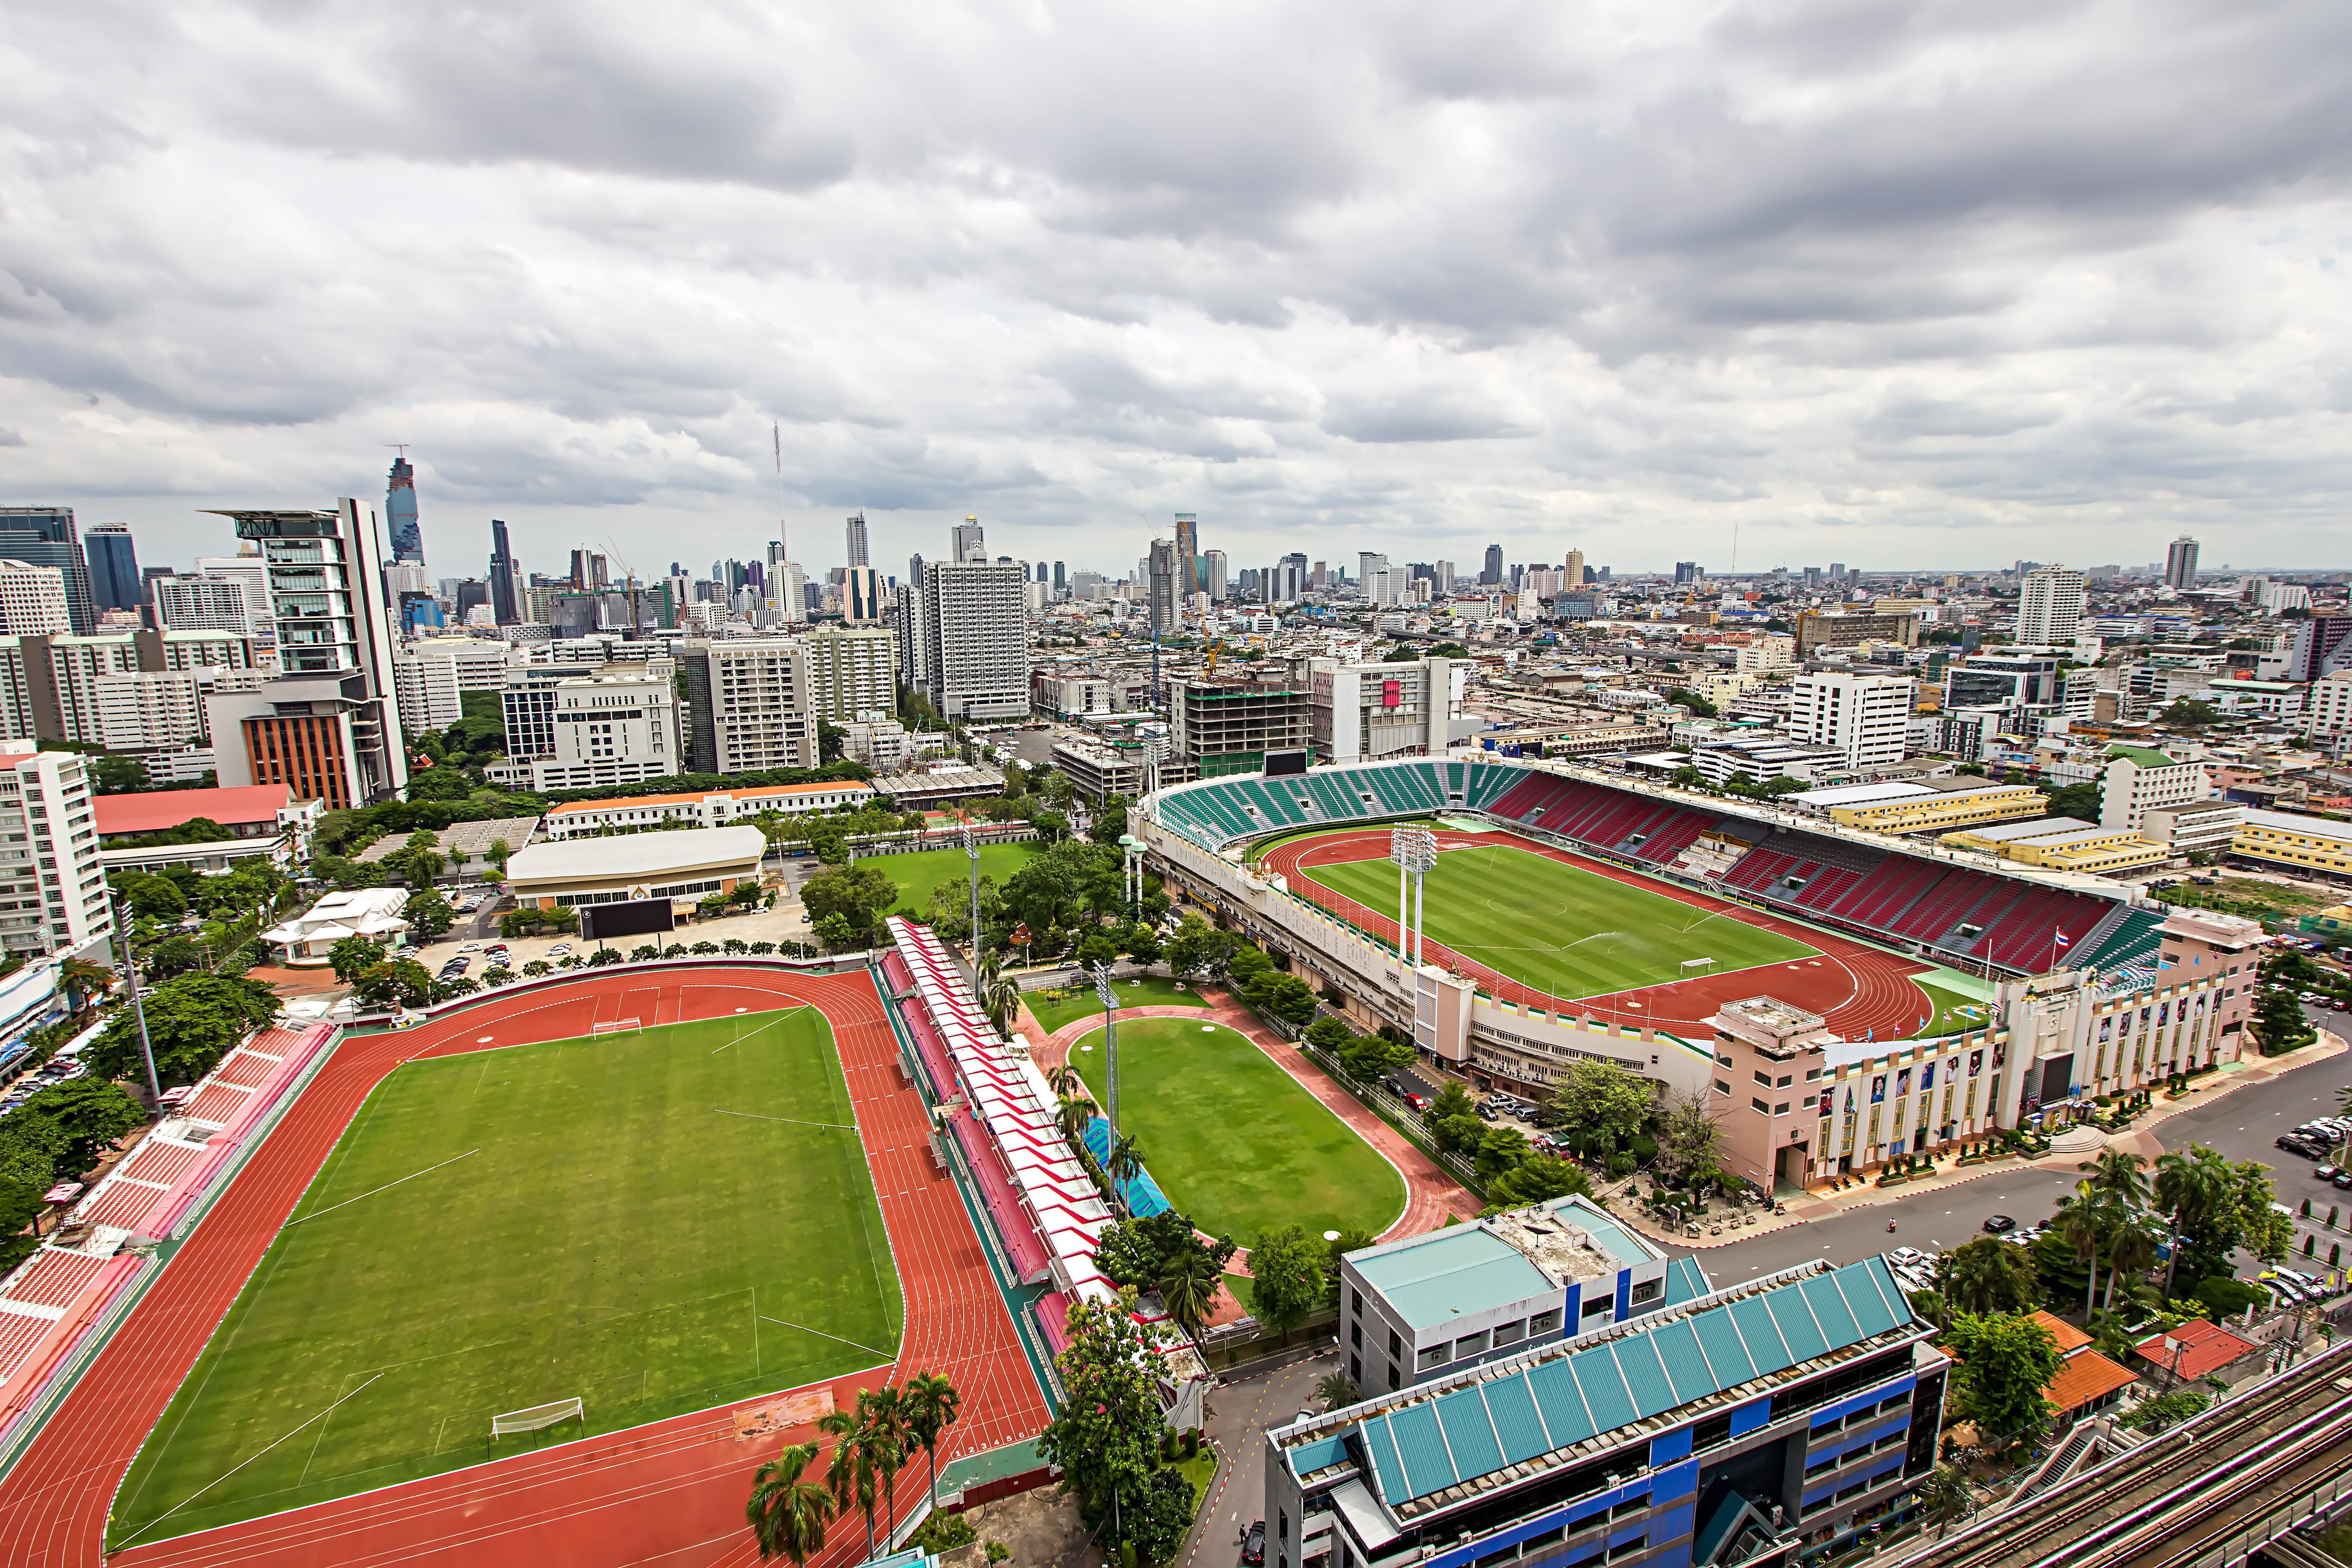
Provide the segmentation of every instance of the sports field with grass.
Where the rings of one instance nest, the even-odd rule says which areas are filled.
[[[1424,879],[1423,902],[1428,938],[1515,980],[1563,999],[1608,994],[1685,978],[1684,961],[1708,956],[1715,974],[1814,956],[1818,950],[1801,942],[1532,852],[1497,844],[1445,850]],[[1304,867],[1300,874],[1391,919],[1397,918],[1398,871],[1385,858]]]
[[[606,1432],[874,1365],[894,1356],[903,1319],[898,1282],[829,1026],[811,1008],[411,1061],[395,1069],[366,1101],[247,1284],[130,1469],[116,1501],[108,1539],[117,1548],[385,1485],[583,1434],[580,1420],[490,1444],[491,1416],[576,1396],[584,1400],[585,1433]]]
[[[968,886],[970,863],[963,849],[954,848],[904,854],[870,856],[857,862],[881,871],[899,885],[899,896],[893,907],[911,910],[917,918],[927,919],[932,894],[941,884],[952,883],[961,889]],[[1024,865],[1037,847],[1034,841],[980,845],[979,870],[1000,887]]]
[[[1122,1133],[1138,1138],[1145,1164],[1167,1197],[1202,1229],[1251,1246],[1261,1233],[1297,1222],[1312,1237],[1331,1229],[1356,1229],[1376,1236],[1397,1219],[1407,1199],[1402,1178],[1392,1166],[1245,1038],[1233,1030],[1184,1019],[1146,1019],[1119,1023]],[[1100,1104],[1107,1102],[1105,1034],[1098,1030],[1077,1041],[1069,1057]]]
[[[1040,1025],[1051,1032],[1077,1019],[1103,1014],[1104,1009],[1091,980],[1058,987],[1059,995],[1042,990],[1024,993],[1025,1003]],[[1115,980],[1120,1007],[1171,1006],[1207,1008],[1210,1004],[1188,983],[1158,977],[1137,977]]]

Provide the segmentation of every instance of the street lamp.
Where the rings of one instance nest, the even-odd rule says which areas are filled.
[[[161,1091],[143,1009],[131,946],[127,905],[120,894],[113,894],[110,901],[115,918],[116,934],[121,943],[127,987],[140,1039],[148,1088],[147,1108],[152,1113],[159,1108]]]
[[[1106,1104],[1109,1138],[1107,1147],[1115,1146],[1118,1134],[1119,1079],[1116,1028],[1117,996],[1108,963],[1096,965],[1093,974],[1098,998],[1104,1003],[1106,1021],[1107,1085]]]

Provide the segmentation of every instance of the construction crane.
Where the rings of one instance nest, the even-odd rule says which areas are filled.
[[[1213,679],[1220,655],[1226,645],[1223,638],[1218,638],[1207,643],[1204,674],[1204,678]]]
[[[629,640],[635,642],[641,639],[641,583],[632,566],[623,558],[612,538],[609,534],[606,540],[606,551],[613,562],[624,574],[627,587],[631,614]]]

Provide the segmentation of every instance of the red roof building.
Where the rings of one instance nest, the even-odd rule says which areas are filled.
[[[279,830],[280,813],[292,803],[290,787],[279,783],[245,787],[153,791],[94,796],[95,822],[101,838],[162,831],[179,827],[197,818],[211,820],[240,837],[272,835]]]
[[[2156,1334],[2135,1344],[2133,1352],[2153,1368],[2164,1370],[2179,1381],[2193,1381],[2218,1374],[2242,1361],[2262,1356],[2263,1347],[2208,1321],[2192,1320],[2166,1333]]]
[[[2089,1347],[2093,1342],[2088,1334],[2046,1312],[2035,1312],[2032,1320],[2050,1333],[2063,1359],[2060,1370],[2043,1394],[2064,1419],[2103,1408],[2137,1378],[2131,1371]]]

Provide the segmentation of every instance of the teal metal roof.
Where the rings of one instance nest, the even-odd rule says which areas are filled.
[[[1643,1320],[1566,1356],[1554,1354],[1372,1415],[1357,1428],[1381,1499],[1391,1509],[1616,1428],[1658,1416],[1914,1322],[1912,1312],[1882,1258],[1874,1258],[1653,1323]]]
[[[1589,1201],[1572,1198],[1552,1207],[1553,1214],[1563,1222],[1576,1225],[1585,1229],[1599,1246],[1616,1259],[1621,1269],[1656,1259],[1660,1250],[1624,1228],[1610,1213]]]
[[[1524,1254],[1480,1227],[1467,1226],[1448,1228],[1351,1258],[1357,1270],[1414,1329],[1436,1328],[1455,1319],[1552,1293],[1556,1288]]]
[[[1664,1306],[1675,1306],[1709,1293],[1712,1290],[1696,1258],[1681,1258],[1671,1260],[1667,1270]]]

